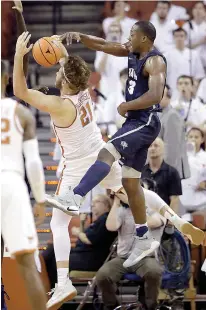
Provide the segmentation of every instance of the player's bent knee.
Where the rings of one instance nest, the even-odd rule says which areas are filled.
[[[111,165],[115,162],[115,158],[112,153],[111,153],[105,148],[104,148],[99,152],[97,160],[105,163],[111,166],[113,166]]]
[[[120,153],[118,152],[112,143],[108,142],[104,147],[103,150],[107,151],[107,153],[111,154],[109,155],[113,157],[113,162],[119,160],[121,157]]]
[[[123,166],[122,169],[122,176],[123,178],[134,179],[140,179],[141,177],[141,172],[138,171],[131,167],[125,166]]]

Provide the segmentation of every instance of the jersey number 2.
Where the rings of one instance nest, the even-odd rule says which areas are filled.
[[[1,131],[3,135],[4,133],[4,137],[1,137],[1,144],[9,144],[10,142],[10,135],[9,137],[8,133],[10,130],[10,121],[8,119],[4,118],[2,118],[1,121]]]
[[[86,105],[81,107],[80,110],[80,118],[82,126],[84,127],[89,124],[92,120],[93,118],[92,112],[91,110],[90,105],[88,102]]]

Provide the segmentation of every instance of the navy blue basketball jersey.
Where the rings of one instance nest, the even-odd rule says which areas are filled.
[[[126,85],[126,92],[125,90],[126,97],[126,101],[130,101],[134,100],[138,98],[148,91],[149,88],[148,83],[149,77],[145,77],[143,74],[143,69],[146,62],[149,57],[158,55],[162,57],[166,64],[166,58],[155,48],[149,52],[148,53],[145,57],[139,60],[137,55],[133,54],[134,53],[129,53],[128,60],[128,79]],[[141,110],[136,110],[128,111],[128,118],[130,118],[135,119],[149,114],[152,112],[160,110],[159,102],[156,103],[156,104],[151,107]]]

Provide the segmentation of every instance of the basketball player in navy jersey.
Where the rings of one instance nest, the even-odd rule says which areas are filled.
[[[67,39],[67,43],[71,44],[73,40],[81,42],[88,48],[116,56],[123,57],[128,56],[128,78],[126,88],[126,102],[121,103],[118,108],[119,114],[127,119],[123,125],[100,152],[96,161],[89,169],[78,185],[73,190],[68,188],[68,196],[54,196],[49,198],[50,205],[52,199],[52,206],[65,211],[78,210],[85,195],[106,177],[115,161],[119,160],[122,165],[122,169],[123,185],[127,193],[130,207],[132,211],[136,225],[136,236],[131,254],[124,264],[124,267],[131,267],[146,256],[150,255],[160,244],[152,238],[149,233],[146,221],[145,200],[142,188],[140,183],[141,173],[146,161],[148,148],[159,134],[160,128],[160,123],[157,113],[164,89],[166,77],[166,60],[162,54],[154,48],[153,44],[156,37],[156,29],[149,21],[139,21],[132,27],[129,40],[126,44],[111,43],[96,37],[79,33],[66,33],[59,38],[62,40]]]

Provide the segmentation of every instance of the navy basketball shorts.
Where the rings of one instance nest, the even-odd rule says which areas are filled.
[[[119,159],[120,164],[123,166],[132,168],[140,174],[135,176],[141,177],[141,172],[146,162],[148,149],[158,135],[160,131],[161,126],[160,121],[156,113],[152,113],[147,117],[143,119],[127,119],[123,125],[116,133],[111,139],[108,143],[108,148],[106,147],[110,152],[111,147],[109,146],[110,142],[115,148],[115,152],[120,156],[118,157],[113,154],[116,159]],[[129,177],[130,173],[126,176]]]

